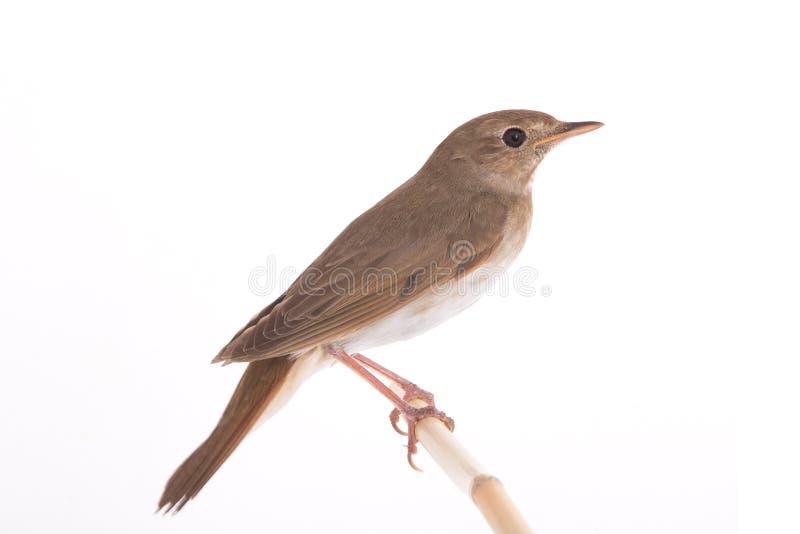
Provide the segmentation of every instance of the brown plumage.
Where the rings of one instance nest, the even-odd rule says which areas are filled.
[[[417,174],[352,222],[298,278],[270,313],[262,313],[216,356],[213,362],[251,361],[303,350],[331,342],[346,344],[347,338],[397,310],[435,284],[445,284],[486,261],[501,242],[517,232],[527,233],[531,213],[530,180],[535,167],[551,145],[523,150],[510,150],[501,139],[504,131],[514,125],[530,130],[557,131],[566,125],[543,113],[521,110],[511,110],[481,116],[460,126],[440,144]],[[368,284],[369,272],[390,269],[393,277],[391,288]],[[466,241],[471,248],[466,258],[454,254],[453,245]],[[408,291],[401,291],[414,276],[413,285]],[[439,268],[437,273],[430,272],[431,265]]]
[[[446,197],[429,190],[445,186],[422,177],[397,190],[349,225],[287,291],[280,302],[268,313],[262,315],[216,355],[215,362],[252,361],[300,351],[331,342],[344,343],[354,333],[378,321],[420,295],[433,284],[444,284],[481,263],[503,239],[506,220],[511,210],[511,202],[480,191],[453,191]],[[436,217],[462,203],[453,201],[455,196],[469,208],[436,224]],[[464,240],[468,235],[471,249],[463,258],[453,253],[453,244]],[[393,275],[383,287],[369,274],[387,268]],[[439,270],[433,273],[430,266],[436,266]]]
[[[208,438],[179,466],[167,483],[158,505],[159,510],[179,512],[189,499],[193,499],[257,422],[279,390],[295,362],[287,357],[257,361],[249,364],[216,427]]]
[[[518,253],[527,236],[531,215],[531,181],[534,170],[547,152],[561,140],[599,127],[601,123],[565,123],[543,113],[521,109],[487,114],[467,122],[452,132],[436,149],[417,174],[355,220],[330,244],[281,297],[251,319],[218,354],[213,362],[250,362],[215,431],[175,472],[158,503],[160,508],[177,511],[195,496],[261,417],[277,409],[310,374],[334,361],[332,356],[408,338],[432,327],[472,304],[486,287],[477,274],[479,268],[503,270]],[[453,281],[471,284],[464,293],[453,290]]]

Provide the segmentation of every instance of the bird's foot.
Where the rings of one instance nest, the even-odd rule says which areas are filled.
[[[329,354],[358,374],[391,401],[396,407],[390,414],[390,420],[394,429],[401,434],[408,436],[408,451],[407,458],[410,466],[416,470],[421,471],[414,463],[413,456],[417,452],[416,423],[427,417],[434,417],[443,422],[452,433],[454,429],[454,421],[443,412],[437,409],[433,401],[434,395],[361,354],[355,353],[351,355],[329,346]],[[402,397],[371,373],[368,368],[396,383],[403,391]],[[404,432],[397,426],[401,415],[406,419],[408,432]],[[426,404],[422,406],[411,405],[415,401],[421,401]]]
[[[432,407],[434,407],[434,395],[411,382],[404,379],[402,381],[394,380],[404,390],[403,400],[408,403],[414,400],[422,400]],[[408,433],[402,430],[398,425],[400,413],[400,409],[396,407],[391,412],[389,416],[392,425],[395,431],[402,435],[407,435]]]
[[[454,421],[442,411],[437,409],[432,403],[421,407],[416,407],[406,403],[405,405],[394,409],[390,415],[390,419],[395,430],[408,437],[407,450],[407,459],[410,466],[417,471],[423,471],[413,462],[413,457],[417,452],[417,447],[416,426],[418,422],[427,417],[433,417],[443,422],[452,433],[454,430]],[[406,419],[408,432],[401,431],[397,426],[400,414]]]

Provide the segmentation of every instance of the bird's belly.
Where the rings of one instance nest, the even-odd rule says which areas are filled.
[[[346,352],[356,352],[410,338],[420,334],[436,326],[467,308],[488,292],[504,273],[506,268],[517,255],[522,246],[523,239],[512,240],[499,250],[495,257],[453,284],[446,289],[429,290],[403,307],[384,318],[356,332],[341,344]]]
[[[457,294],[461,292],[455,289],[453,294],[442,295],[431,292],[418,298],[395,312],[355,333],[345,344],[345,350],[349,352],[356,352],[410,338],[422,333],[434,327],[462,311],[480,298],[484,292],[481,288],[476,288],[475,292],[469,291],[465,294]]]

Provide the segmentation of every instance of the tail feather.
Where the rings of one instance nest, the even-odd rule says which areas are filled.
[[[296,361],[287,357],[281,357],[255,361],[248,365],[221,418],[213,432],[177,469],[167,483],[158,505],[158,511],[178,513],[189,500],[194,498],[258,421],[270,403],[278,393]]]

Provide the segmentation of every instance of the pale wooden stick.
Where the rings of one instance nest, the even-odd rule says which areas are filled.
[[[416,434],[419,441],[460,490],[470,497],[483,515],[493,531],[498,534],[533,534],[533,531],[515,505],[499,480],[487,472],[453,435],[441,420],[428,416],[417,423]],[[390,388],[402,397],[403,389],[395,383],[390,381]],[[419,408],[428,404],[423,400],[415,400],[410,403]]]

